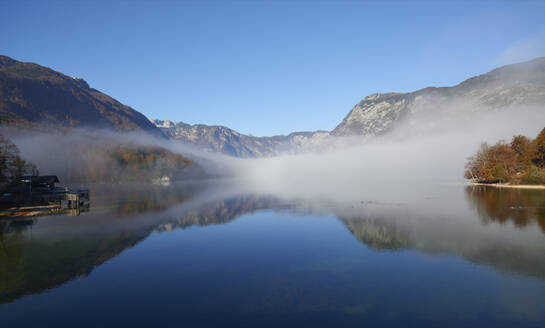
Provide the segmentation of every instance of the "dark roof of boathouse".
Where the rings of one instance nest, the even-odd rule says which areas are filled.
[[[47,175],[43,176],[24,176],[22,180],[26,181],[30,180],[33,185],[52,185],[60,182],[57,176],[55,175]]]

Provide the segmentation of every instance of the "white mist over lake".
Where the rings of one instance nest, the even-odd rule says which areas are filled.
[[[367,139],[354,145],[354,140],[336,140],[336,148],[320,152],[280,156],[268,158],[246,159],[234,161],[237,174],[248,186],[263,191],[273,191],[283,195],[298,196],[332,196],[337,199],[346,199],[407,200],[431,184],[463,182],[464,167],[467,157],[472,156],[482,142],[495,143],[501,140],[510,141],[513,135],[521,134],[534,138],[545,125],[545,115],[541,107],[524,107],[503,111],[464,115],[441,116],[433,115],[397,126],[390,134]]]

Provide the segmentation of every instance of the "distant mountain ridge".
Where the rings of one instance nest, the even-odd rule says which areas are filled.
[[[78,78],[73,78],[34,63],[20,62],[9,57],[0,55],[0,124],[30,127],[45,126],[53,126],[57,128],[70,128],[83,127],[112,129],[119,131],[142,131],[157,136],[163,137],[162,133],[141,113],[103,93],[90,87],[85,80]]]
[[[21,62],[5,56],[0,56],[0,126],[45,127],[53,127],[57,130],[76,128],[102,128],[125,132],[139,131],[163,138],[168,138],[194,146],[207,151],[217,152],[236,157],[260,157],[295,153],[331,147],[342,137],[374,136],[388,133],[398,126],[408,123],[418,128],[424,118],[434,114],[438,117],[449,115],[472,115],[477,112],[503,110],[522,105],[545,105],[545,56],[521,63],[503,66],[485,74],[470,78],[455,86],[449,87],[430,87],[409,93],[376,93],[366,97],[353,107],[340,124],[331,131],[296,132],[286,135],[267,137],[257,137],[243,134],[224,126],[194,125],[166,120],[149,119],[138,111],[89,86],[85,80],[68,76],[37,64]]]
[[[283,135],[268,137],[259,137],[242,134],[224,126],[212,126],[200,124],[190,125],[183,122],[175,122],[168,120],[164,120],[152,119],[151,122],[161,129],[165,135],[171,139],[197,146],[199,148],[210,151],[219,152],[228,155],[239,157],[254,157],[271,156],[285,153],[296,152],[301,149],[307,147],[320,144],[319,140],[327,137],[330,133],[326,131],[300,132],[295,132],[288,135]]]
[[[409,122],[417,127],[421,124],[424,117],[456,115],[473,115],[477,112],[502,110],[519,105],[545,105],[545,56],[531,61],[503,66],[485,74],[470,78],[453,87],[430,87],[409,93],[376,93],[368,96],[355,105],[339,125],[331,131],[297,132],[285,136],[257,137],[242,134],[223,126],[191,125],[181,122],[176,123],[168,120],[151,120],[169,138],[193,145],[205,150],[218,152],[239,157],[253,157],[270,156],[287,153],[296,153],[301,151],[325,148],[333,144],[338,137],[376,136],[388,133],[401,124]]]
[[[416,117],[420,114],[441,110],[445,111],[466,108],[469,112],[474,111],[500,110],[519,105],[545,104],[545,56],[530,61],[503,66],[485,74],[470,78],[453,87],[429,87],[410,93],[377,93],[368,96],[358,103],[354,107],[337,127],[331,132],[332,136],[377,135],[389,132],[399,123],[412,117]]]

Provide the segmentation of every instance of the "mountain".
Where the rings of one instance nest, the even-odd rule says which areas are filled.
[[[89,87],[86,81],[80,78],[73,78],[34,63],[21,62],[5,56],[0,56],[0,124],[27,127],[52,126],[56,128],[70,128],[81,127],[104,128],[120,131],[143,131],[158,136],[163,135],[144,115],[130,107],[95,89]]]
[[[470,78],[453,87],[430,87],[410,93],[377,93],[368,96],[358,103],[354,107],[337,127],[331,132],[331,136],[377,135],[389,132],[399,123],[423,115],[431,113],[466,110],[470,111],[488,111],[505,109],[520,105],[545,104],[545,56],[531,61],[503,66],[485,74]]]
[[[14,125],[20,127],[54,127],[58,129],[80,127],[105,128],[120,131],[144,131],[151,134],[176,140],[202,149],[239,157],[259,157],[321,149],[336,142],[334,137],[355,136],[372,136],[388,133],[401,124],[409,122],[417,125],[434,114],[438,118],[450,115],[471,115],[475,112],[501,110],[522,105],[545,104],[545,56],[526,62],[503,66],[488,73],[471,78],[453,87],[430,87],[409,93],[378,93],[367,96],[355,106],[333,131],[296,132],[286,135],[267,137],[257,137],[243,134],[223,126],[194,125],[166,120],[149,120],[139,112],[92,88],[82,79],[70,77],[38,64],[20,62],[5,56],[0,56],[0,125]]]
[[[476,113],[507,109],[520,106],[545,104],[545,56],[531,61],[503,66],[485,74],[470,78],[453,87],[430,87],[409,93],[376,93],[368,96],[356,104],[340,124],[333,131],[297,132],[285,136],[257,137],[242,134],[223,126],[191,125],[181,122],[176,123],[168,120],[151,120],[168,137],[209,151],[213,151],[239,157],[259,157],[327,148],[336,143],[339,137],[360,136],[373,136],[385,134],[391,131],[397,126],[407,123],[418,125],[431,118],[437,121],[446,117],[466,115],[470,117]]]
[[[296,152],[304,148],[307,149],[321,144],[321,140],[325,138],[330,134],[326,131],[302,132],[295,132],[288,135],[283,135],[268,137],[258,137],[242,134],[229,128],[222,126],[212,126],[200,124],[192,125],[181,122],[174,122],[167,120],[159,120],[155,119],[150,121],[161,129],[166,136],[172,139],[192,145],[196,146],[201,149],[222,153],[228,155],[239,157],[255,157],[270,156],[285,153]]]

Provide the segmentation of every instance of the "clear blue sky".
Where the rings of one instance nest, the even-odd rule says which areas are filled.
[[[92,86],[135,108],[149,117],[196,123],[225,125],[245,133],[260,135],[284,134],[294,131],[334,128],[360,99],[374,92],[407,92],[430,86],[454,85],[471,76],[483,73],[503,64],[545,55],[545,1],[393,2],[234,2],[119,2],[113,3],[92,1],[32,2],[0,0],[0,53],[19,60],[35,62],[75,77],[83,77]]]

